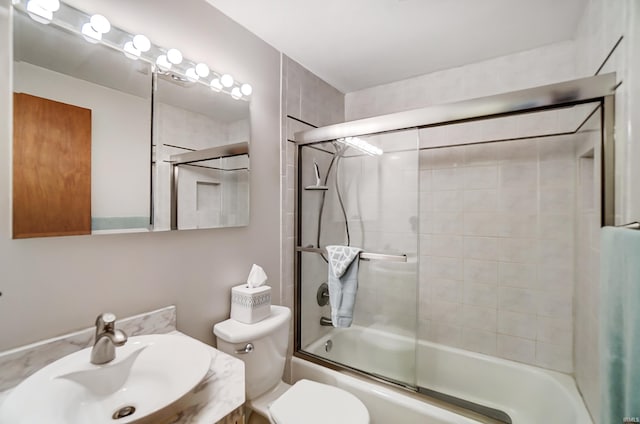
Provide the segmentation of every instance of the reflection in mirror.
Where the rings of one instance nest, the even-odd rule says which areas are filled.
[[[156,89],[154,93],[154,172],[153,229],[159,230],[228,227],[249,225],[249,153],[250,125],[249,102],[242,99],[235,99],[227,94],[215,91],[203,84],[192,82],[175,74],[158,72],[156,79]]]
[[[151,103],[152,71],[148,62],[128,60],[122,53],[100,44],[89,43],[79,35],[61,29],[53,24],[43,25],[15,9],[13,36],[14,43],[13,86],[14,95],[13,208],[14,238],[82,234],[117,231],[148,231],[150,219],[150,175]]]

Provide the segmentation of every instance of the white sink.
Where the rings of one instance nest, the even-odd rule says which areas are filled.
[[[7,396],[0,410],[0,422],[16,424],[98,424],[102,423],[119,424],[132,422],[162,409],[185,395],[203,379],[210,367],[211,355],[207,346],[195,340],[179,335],[149,335],[130,337],[124,346],[116,348],[116,359],[108,364],[94,365],[90,363],[91,347],[69,355],[43,368],[22,382]],[[116,419],[113,414],[125,415]]]

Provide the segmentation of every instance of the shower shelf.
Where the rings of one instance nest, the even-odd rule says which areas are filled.
[[[386,254],[365,252],[361,252],[359,256],[361,260],[387,261],[388,262],[407,262],[407,255],[392,255]],[[327,253],[326,249],[322,248],[305,247],[297,246],[295,251],[303,252],[307,252],[323,254]]]

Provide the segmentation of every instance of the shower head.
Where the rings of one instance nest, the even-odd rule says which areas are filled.
[[[314,159],[314,168],[316,180],[316,184],[314,185],[305,187],[305,190],[315,190],[324,191],[328,190],[328,187],[324,185],[321,185],[321,180],[320,176],[319,167],[316,161]]]

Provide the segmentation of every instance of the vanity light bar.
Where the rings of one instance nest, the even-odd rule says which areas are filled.
[[[213,91],[226,93],[235,99],[247,101],[252,93],[251,84],[238,82],[229,74],[224,74],[211,70],[207,64],[190,60],[183,57],[181,52],[175,48],[167,48],[153,44],[147,37],[141,34],[131,34],[112,25],[107,18],[101,15],[90,15],[65,3],[58,0],[11,0],[14,8],[40,24],[51,24],[64,30],[82,36],[90,43],[99,43],[122,53],[131,60],[144,60],[161,72],[170,72],[188,81],[203,84],[210,87]]]

